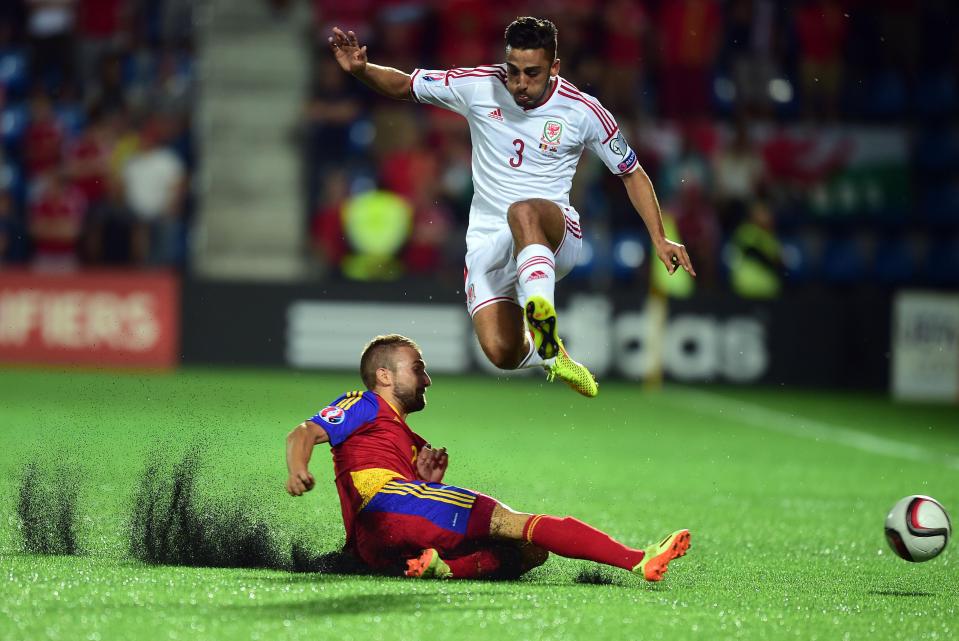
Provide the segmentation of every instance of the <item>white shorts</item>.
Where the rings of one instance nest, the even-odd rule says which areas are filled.
[[[507,225],[500,230],[488,236],[480,242],[474,242],[466,254],[464,276],[467,309],[471,317],[482,308],[501,302],[511,302],[519,306],[517,287],[517,271],[512,234]],[[555,252],[555,273],[557,282],[568,274],[576,264],[582,244],[582,234],[578,220],[578,214],[572,207],[560,205],[566,219],[566,227],[563,239]]]

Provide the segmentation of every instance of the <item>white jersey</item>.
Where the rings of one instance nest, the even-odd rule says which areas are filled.
[[[574,173],[583,149],[587,146],[602,159],[611,172],[621,176],[635,171],[638,166],[636,154],[626,143],[613,116],[593,97],[582,92],[562,77],[555,78],[545,103],[529,110],[517,105],[506,87],[506,65],[499,65],[443,70],[414,70],[411,79],[411,95],[417,101],[455,111],[467,119],[472,137],[472,169],[474,190],[466,244],[507,227],[507,209],[514,202],[532,198],[543,198],[567,207]]]

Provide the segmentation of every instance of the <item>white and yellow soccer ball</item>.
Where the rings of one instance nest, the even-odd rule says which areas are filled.
[[[922,562],[934,558],[944,550],[951,536],[951,523],[947,512],[937,500],[925,495],[911,495],[901,499],[892,507],[885,520],[885,534],[890,546],[897,555],[910,562]]]

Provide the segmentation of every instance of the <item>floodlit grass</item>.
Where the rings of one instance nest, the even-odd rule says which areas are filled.
[[[289,429],[359,382],[354,376],[287,372],[188,370],[168,375],[0,370],[0,639],[493,639],[959,639],[959,559],[956,542],[933,562],[911,565],[891,555],[882,536],[882,518],[896,500],[910,493],[929,493],[959,516],[959,412],[955,408],[899,405],[875,396],[702,387],[646,392],[634,385],[607,382],[593,401],[533,378],[504,382],[490,378],[436,376],[426,411],[410,417],[411,427],[452,455],[446,481],[487,492],[519,510],[574,515],[633,545],[643,545],[680,526],[693,530],[693,547],[660,584],[648,584],[622,571],[554,557],[518,582],[417,582],[395,578],[260,570],[146,566],[130,560],[128,536],[131,504],[148,461],[200,452],[196,492],[210,501],[243,502],[269,525],[285,552],[293,539],[305,541],[318,552],[337,550],[343,537],[329,454],[318,448],[311,463],[319,487],[304,498],[285,495],[284,438]],[[84,556],[26,556],[16,514],[18,490],[25,468],[32,461],[50,478],[76,489],[77,543]]]

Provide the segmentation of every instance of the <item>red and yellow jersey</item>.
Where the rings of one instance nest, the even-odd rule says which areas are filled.
[[[354,517],[386,483],[395,479],[414,480],[418,478],[415,463],[418,452],[427,442],[410,428],[389,403],[372,391],[354,391],[343,395],[309,419],[324,429],[329,436],[334,464],[335,478],[340,500],[344,524],[347,534],[347,548],[352,544]]]

